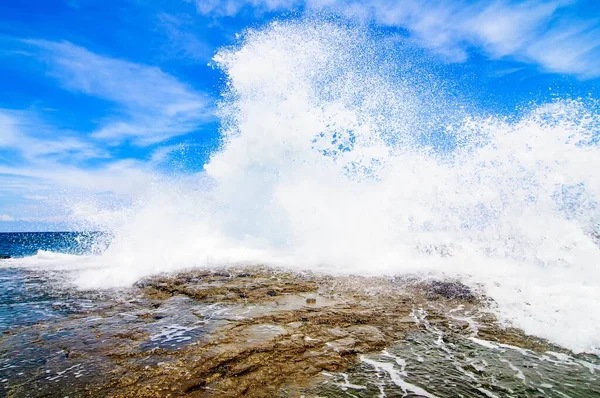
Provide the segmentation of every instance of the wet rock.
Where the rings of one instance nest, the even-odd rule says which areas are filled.
[[[202,378],[194,378],[183,382],[179,388],[182,392],[187,394],[200,389],[206,385],[206,379]]]
[[[328,343],[329,348],[330,347],[338,353],[343,355],[356,352],[355,349],[357,342],[353,337],[347,337],[342,339],[336,340]]]
[[[80,319],[64,319],[38,325],[15,335],[4,335],[0,341],[0,352],[25,352],[24,347],[35,347],[38,357],[44,360],[37,368],[29,365],[30,376],[50,368],[57,373],[67,369],[77,358],[90,369],[90,374],[62,383],[61,396],[160,397],[203,396],[250,397],[285,396],[282,392],[291,386],[302,386],[312,383],[320,372],[343,372],[359,362],[359,355],[376,352],[406,338],[408,334],[424,329],[424,321],[414,314],[415,308],[427,308],[425,319],[449,337],[462,333],[467,337],[472,331],[447,316],[447,310],[462,305],[469,311],[476,311],[478,303],[470,290],[460,283],[437,281],[418,287],[402,279],[313,276],[254,267],[246,269],[190,272],[174,275],[161,275],[139,282],[133,292],[135,300],[89,314]],[[517,346],[525,340],[522,333],[503,331],[494,325],[495,319],[480,317],[482,333],[491,340],[506,341]],[[15,387],[13,397],[39,396],[24,387]],[[40,380],[36,386],[44,388],[55,382]],[[30,380],[23,376],[18,385],[23,386]],[[307,303],[308,298],[318,298],[315,303]],[[70,352],[67,358],[58,353]],[[56,358],[54,362],[48,360],[53,354]]]
[[[358,326],[353,326],[347,329],[353,336],[361,341],[376,345],[381,344],[385,344],[387,340],[386,336],[376,327],[371,325],[362,325]]]
[[[142,288],[148,298],[164,298],[176,295],[185,295],[189,297],[207,302],[221,302],[232,303],[241,301],[252,302],[258,302],[263,301],[265,296],[274,298],[283,294],[315,291],[317,287],[316,281],[308,279],[299,278],[295,273],[277,273],[269,272],[263,269],[258,269],[255,273],[231,271],[204,272],[200,277],[196,277],[190,272],[178,275],[162,275],[151,278],[147,278],[137,283],[138,287]]]
[[[470,302],[475,302],[477,299],[476,295],[473,293],[469,287],[458,281],[432,281],[426,284],[426,289],[429,291],[428,298],[435,299],[439,297],[450,300],[462,300]]]
[[[349,332],[345,330],[343,330],[339,328],[332,328],[327,330],[328,334],[334,337],[339,338],[347,337],[349,334]]]

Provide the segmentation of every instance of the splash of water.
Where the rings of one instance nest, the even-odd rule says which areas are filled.
[[[398,49],[391,55],[382,38],[335,21],[302,21],[276,22],[260,30],[246,32],[238,46],[221,50],[213,60],[225,73],[228,81],[219,107],[222,124],[222,146],[211,157],[198,181],[164,182],[111,227],[115,238],[104,254],[86,260],[61,258],[62,263],[80,264],[79,285],[93,287],[130,284],[143,276],[157,272],[228,263],[262,263],[315,269],[330,273],[393,274],[412,272],[458,275],[469,282],[482,284],[498,305],[498,314],[525,330],[578,351],[600,351],[600,252],[598,241],[600,182],[600,150],[598,143],[600,116],[591,103],[565,99],[536,107],[516,121],[492,116],[468,116],[446,99],[441,81],[421,73]]]

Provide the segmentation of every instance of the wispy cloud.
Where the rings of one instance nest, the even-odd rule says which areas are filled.
[[[37,179],[54,187],[59,187],[63,190],[71,190],[101,193],[108,193],[132,196],[145,190],[154,178],[152,170],[143,162],[129,159],[110,162],[95,168],[65,165],[51,162],[41,162],[28,166],[17,167],[0,165],[0,174]]]
[[[159,26],[162,30],[168,39],[168,46],[164,46],[162,50],[167,56],[176,57],[182,60],[193,61],[209,61],[212,57],[214,53],[214,49],[205,41],[201,39],[198,35],[192,32],[195,22],[189,15],[176,15],[165,13],[160,13],[157,17]]]
[[[128,159],[112,161],[96,167],[90,167],[60,164],[52,161],[41,161],[26,165],[10,166],[0,164],[0,181],[3,185],[3,195],[6,200],[0,200],[0,214],[9,211],[14,219],[45,222],[51,221],[74,222],[80,221],[73,217],[73,209],[80,203],[104,203],[109,206],[127,203],[140,197],[147,192],[156,180],[157,174],[152,168],[152,163]]]
[[[8,51],[0,51],[1,57],[12,57],[9,61],[17,65],[17,57],[25,57],[29,73],[43,72],[59,88],[84,96],[102,100],[93,102],[103,107],[94,111],[94,119],[83,118],[78,114],[79,110],[62,107],[66,102],[52,101],[58,112],[37,106],[48,101],[47,92],[40,90],[40,98],[31,98],[32,105],[19,109],[0,109],[0,215],[5,225],[22,221],[39,222],[70,221],[76,203],[126,203],[144,195],[170,166],[169,160],[178,149],[173,138],[197,132],[208,122],[213,123],[213,98],[161,68],[97,53],[67,41],[23,40],[4,37]],[[160,20],[172,40],[186,47],[180,49],[185,57],[202,57],[202,41],[188,34],[187,21],[163,14]]]
[[[32,111],[0,110],[0,193],[0,214],[11,214],[11,219],[5,218],[4,222],[22,220],[43,222],[54,221],[71,221],[71,207],[76,200],[118,203],[131,200],[144,194],[155,181],[157,177],[156,167],[162,162],[166,161],[172,151],[176,150],[176,146],[158,147],[148,152],[148,159],[113,159],[100,143],[83,135],[78,138],[71,132],[58,130],[46,125],[39,115]],[[95,158],[98,162],[90,163]]]
[[[249,7],[260,12],[269,12],[287,10],[297,6],[302,5],[303,2],[299,0],[195,0],[196,5],[198,12],[205,15],[228,16],[233,16],[241,12],[244,8]]]
[[[547,71],[574,74],[584,78],[600,76],[600,64],[594,61],[600,56],[600,25],[598,20],[589,20],[573,15],[570,7],[573,2],[560,0],[546,1],[532,0],[516,2],[512,1],[445,1],[428,2],[427,6],[414,0],[395,3],[374,1],[363,2],[361,8],[368,8],[368,14],[377,22],[385,25],[405,27],[411,32],[413,38],[421,45],[457,61],[466,60],[469,48],[478,48],[490,57],[496,59],[508,57],[522,61],[537,64]]]
[[[349,17],[372,21],[378,24],[406,29],[413,41],[453,62],[466,61],[470,49],[477,49],[493,59],[508,58],[539,65],[545,71],[573,74],[583,78],[600,77],[600,18],[577,14],[577,0],[497,0],[493,1],[483,0],[468,1],[464,0],[308,0],[304,1],[286,0],[240,0],[214,1],[196,0],[197,8],[200,13],[218,16],[230,16],[249,8],[266,11],[278,11],[301,7],[307,10],[326,10]]]
[[[158,68],[96,54],[84,48],[68,42],[54,42],[42,40],[27,40],[28,44],[38,47],[44,60],[49,63],[49,75],[57,79],[64,88],[110,101],[118,105],[115,115],[108,118],[104,124],[90,135],[95,138],[109,141],[116,144],[128,139],[137,145],[148,145],[194,131],[211,118],[211,102],[209,98]]]
[[[0,109],[0,149],[8,149],[16,152],[27,161],[38,160],[44,157],[78,159],[89,159],[106,157],[107,153],[91,143],[72,132],[58,130],[43,123],[35,113],[30,111],[20,111]]]

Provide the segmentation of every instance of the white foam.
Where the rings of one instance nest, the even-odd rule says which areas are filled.
[[[172,342],[181,343],[192,339],[192,336],[189,335],[189,332],[194,330],[199,327],[188,327],[176,324],[171,324],[165,326],[160,332],[150,337],[150,341],[154,342],[158,342],[162,344]]]
[[[496,303],[499,316],[528,332],[548,339],[576,351],[600,352],[600,250],[594,237],[600,218],[597,204],[600,197],[600,152],[596,141],[600,118],[592,101],[561,100],[535,107],[512,121],[502,117],[467,115],[445,97],[443,82],[418,69],[402,51],[361,28],[325,21],[304,20],[275,23],[242,36],[239,46],[224,49],[215,56],[215,63],[228,77],[220,108],[223,144],[211,157],[202,174],[156,184],[133,208],[108,214],[114,241],[102,256],[81,258],[86,265],[77,276],[81,287],[125,286],[150,273],[234,263],[270,264],[340,273],[372,275],[424,272],[463,278],[467,283],[482,284]],[[435,135],[443,135],[446,149],[432,148]],[[49,259],[39,257],[35,260],[47,264]],[[55,261],[70,264],[70,258]]]
[[[393,364],[385,362],[381,362],[377,361],[361,356],[360,361],[374,367],[378,371],[383,371],[387,373],[391,379],[393,383],[402,389],[405,393],[406,396],[409,392],[421,396],[431,398],[436,398],[436,396],[422,388],[413,384],[407,382],[401,377],[402,373],[396,370]]]
[[[347,391],[348,389],[357,390],[364,390],[368,387],[365,386],[354,384],[350,382],[349,377],[346,373],[341,373],[339,374],[343,377],[344,381],[343,383],[337,383],[338,385],[343,391]]]
[[[516,372],[515,376],[519,379],[521,379],[524,383],[526,379],[522,370],[517,367],[509,361],[503,358],[500,358],[500,360],[508,365],[510,369]]]
[[[490,398],[499,398],[498,396],[494,394],[490,391],[481,387],[478,387],[477,390],[481,392],[486,396]]]

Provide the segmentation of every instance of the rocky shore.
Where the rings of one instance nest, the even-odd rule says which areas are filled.
[[[566,351],[514,329],[501,327],[487,308],[494,303],[457,281],[424,280],[416,277],[389,278],[335,277],[255,267],[183,272],[175,275],[161,275],[139,281],[134,288],[119,292],[97,293],[86,311],[5,333],[0,340],[0,376],[6,397],[204,397],[339,396],[355,389],[353,396],[377,396],[366,384],[356,385],[348,381],[348,374],[361,374],[360,366],[371,363],[365,356],[378,353],[402,342],[415,341],[414,352],[421,332],[430,336],[433,349],[452,351],[462,344],[478,346],[503,347],[534,353],[552,352],[558,355],[568,355]],[[386,396],[427,396],[408,382],[403,387],[396,381],[395,391],[381,384],[376,387]],[[457,356],[456,361],[466,361],[473,369],[464,372],[477,375],[476,354],[473,361]],[[495,382],[482,379],[477,389],[491,392]],[[598,373],[594,370],[586,389],[593,392]]]

